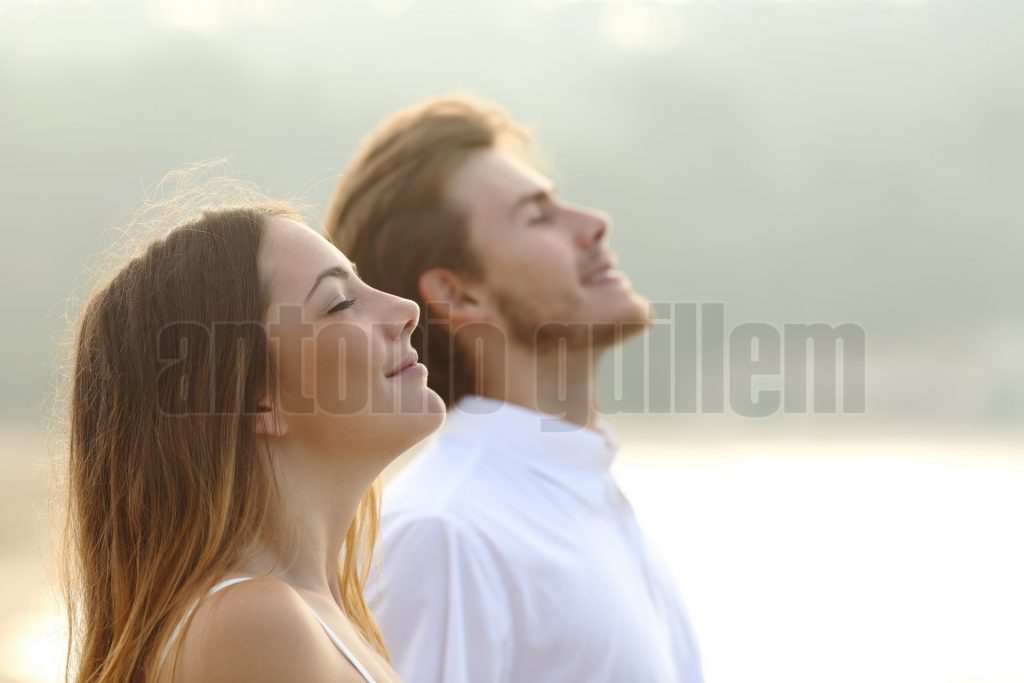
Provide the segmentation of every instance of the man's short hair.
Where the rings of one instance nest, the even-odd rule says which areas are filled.
[[[472,279],[483,278],[482,264],[470,245],[467,216],[447,199],[446,190],[453,173],[475,152],[485,149],[524,149],[531,143],[529,133],[497,105],[464,95],[432,99],[390,116],[366,138],[342,176],[327,209],[324,228],[328,237],[357,265],[361,276],[370,286],[417,302],[421,312],[420,327],[412,334],[412,344],[429,371],[428,385],[451,407],[462,395],[475,392],[474,367],[467,351],[456,346],[448,325],[432,319],[418,288],[419,277],[430,268],[446,268]]]

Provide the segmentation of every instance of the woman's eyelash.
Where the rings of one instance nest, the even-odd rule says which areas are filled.
[[[328,309],[327,314],[332,314],[346,309],[350,307],[355,303],[356,299],[347,299],[334,306],[329,310]]]

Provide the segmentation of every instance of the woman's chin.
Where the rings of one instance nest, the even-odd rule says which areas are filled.
[[[443,400],[436,392],[425,386],[423,401],[423,411],[419,414],[423,419],[425,431],[424,437],[435,431],[441,427],[445,421],[447,412]]]
[[[409,441],[403,450],[407,449],[426,438],[442,426],[446,417],[446,409],[443,401],[439,395],[431,389],[425,386],[415,396],[403,395],[401,410],[390,419],[394,420],[395,433],[400,433],[404,435],[403,441]]]
[[[392,457],[396,458],[413,448],[431,436],[443,424],[445,417],[445,411],[437,413],[427,413],[416,415],[405,415],[395,419],[401,421],[402,425],[395,425],[396,429],[390,433]]]

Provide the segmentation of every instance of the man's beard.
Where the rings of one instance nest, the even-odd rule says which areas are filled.
[[[492,292],[497,307],[504,321],[511,342],[522,347],[533,350],[539,355],[556,350],[561,346],[567,351],[588,349],[599,350],[615,345],[644,330],[650,325],[649,311],[635,320],[616,322],[570,322],[572,315],[582,304],[581,297],[570,294],[563,295],[560,300],[546,302],[543,311],[534,298],[529,298],[504,290],[496,290]]]

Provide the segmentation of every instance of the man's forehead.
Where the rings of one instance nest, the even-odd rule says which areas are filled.
[[[500,150],[487,149],[475,153],[453,175],[449,188],[449,196],[463,206],[481,208],[485,205],[500,210],[509,206],[523,195],[551,189],[551,181],[516,156]]]

